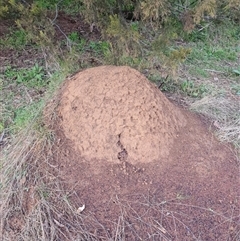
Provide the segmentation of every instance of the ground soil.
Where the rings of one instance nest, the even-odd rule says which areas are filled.
[[[80,207],[85,203],[86,207],[82,214],[87,216],[92,215],[106,229],[88,230],[97,234],[100,240],[108,240],[106,232],[113,234],[121,220],[124,227],[125,240],[230,240],[239,240],[239,216],[240,212],[239,201],[239,164],[230,146],[220,143],[197,116],[170,103],[160,91],[149,83],[140,73],[127,67],[99,67],[82,72],[74,76],[64,84],[57,99],[59,105],[57,111],[59,117],[54,127],[58,141],[52,163],[57,174],[65,184],[65,189],[75,193],[70,200]],[[119,157],[118,152],[119,144],[117,138],[108,138],[119,127],[128,132],[133,129],[134,136],[125,136],[121,145],[125,145],[127,154],[124,158]],[[98,106],[103,112],[96,114],[96,103],[99,103],[100,93],[105,93],[106,89],[109,95],[107,99],[102,99],[103,108]],[[159,123],[154,119],[149,121],[147,117],[152,113],[151,105],[157,105],[155,116]],[[124,111],[109,115],[107,110],[111,109],[111,102],[114,111],[125,107]],[[126,123],[120,123],[123,117],[118,113],[123,113],[126,117],[133,116]],[[87,149],[84,142],[78,141],[82,138],[90,143]],[[142,115],[137,111],[140,105],[146,115]],[[134,150],[137,142],[144,149]],[[98,119],[98,125],[106,129],[93,128]],[[162,147],[168,151],[157,152],[153,149],[161,149]],[[111,129],[111,120],[114,120],[115,128]],[[94,150],[99,146],[100,154]],[[141,130],[150,131],[150,136],[146,133]],[[149,153],[153,152],[152,161]],[[145,141],[153,141],[151,145]],[[124,101],[119,101],[119,95]],[[140,122],[133,122],[136,118]],[[86,123],[93,127],[88,128]],[[95,116],[92,120],[89,116]],[[162,142],[166,137],[166,143]],[[115,158],[111,157],[114,152]],[[156,126],[156,130],[151,129]]]

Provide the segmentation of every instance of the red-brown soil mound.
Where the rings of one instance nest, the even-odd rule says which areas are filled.
[[[71,199],[79,206],[85,204],[86,208],[81,215],[86,218],[86,227],[88,218],[93,215],[100,224],[99,229],[90,225],[89,230],[102,240],[180,240],[228,241],[238,240],[239,230],[239,175],[238,162],[230,147],[218,142],[199,118],[169,102],[161,92],[151,84],[138,72],[128,67],[120,67],[106,66],[86,70],[75,75],[65,82],[60,92],[57,113],[59,120],[55,125],[57,138],[56,151],[53,156],[55,169],[65,184],[67,189],[74,193]],[[122,239],[114,239],[114,227],[121,228]]]
[[[66,85],[62,96],[59,110],[62,118],[62,126],[66,137],[73,141],[74,144],[80,152],[82,156],[89,160],[95,158],[110,161],[115,161],[122,158],[130,163],[143,162],[148,162],[168,157],[170,151],[181,127],[185,126],[186,121],[181,112],[167,100],[163,94],[148,81],[145,77],[135,70],[128,67],[122,67],[104,66],[86,70],[75,75]]]

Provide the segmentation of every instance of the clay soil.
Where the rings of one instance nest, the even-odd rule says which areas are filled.
[[[79,214],[86,218],[91,216],[100,224],[98,228],[89,225],[89,233],[94,233],[98,240],[115,240],[110,238],[118,234],[118,240],[175,240],[184,241],[197,240],[208,241],[239,240],[239,221],[240,214],[239,199],[239,163],[230,146],[219,142],[209,130],[207,125],[197,116],[173,104],[154,86],[138,72],[128,67],[116,67],[108,66],[89,69],[79,73],[64,83],[57,98],[54,102],[58,104],[53,128],[56,134],[57,143],[55,144],[51,164],[55,166],[54,171],[64,184],[66,190],[75,194],[69,199],[77,206],[85,205],[85,210]]]

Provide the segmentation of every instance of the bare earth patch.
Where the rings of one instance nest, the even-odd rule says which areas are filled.
[[[83,71],[76,75],[64,86],[59,109],[62,121],[61,125],[67,138],[73,141],[76,148],[80,151],[81,155],[87,159],[95,158],[110,161],[117,161],[121,159],[120,155],[125,153],[127,162],[134,163],[142,162],[146,163],[161,158],[167,158],[174,141],[178,136],[178,132],[186,123],[185,119],[181,112],[168,101],[165,96],[158,91],[158,89],[148,82],[145,77],[135,70],[128,67],[106,67],[104,66]]]
[[[239,196],[239,169],[237,159],[231,150],[230,146],[220,143],[208,130],[206,125],[195,115],[170,103],[163,94],[138,72],[128,67],[103,66],[86,70],[75,75],[65,82],[56,101],[58,105],[55,120],[56,143],[49,159],[55,175],[63,181],[65,190],[75,194],[68,198],[79,207],[85,204],[86,208],[80,215],[86,219],[93,216],[100,226],[89,226],[89,233],[93,233],[97,240],[115,240],[110,238],[118,235],[119,240],[220,240],[238,240],[240,209],[238,200]],[[68,225],[60,221],[61,217],[56,218],[57,222],[62,223],[64,231]]]

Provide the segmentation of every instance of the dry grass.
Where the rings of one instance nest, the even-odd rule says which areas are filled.
[[[212,121],[213,125],[217,130],[216,133],[218,137],[221,141],[233,143],[239,152],[240,148],[240,108],[239,99],[232,99],[226,97],[216,96],[218,97],[212,96],[207,96],[193,103],[190,107],[191,109],[200,113],[208,117]]]
[[[78,240],[94,240],[91,234],[86,232],[82,227],[84,227],[82,217],[76,214],[76,208],[67,201],[67,194],[64,192],[60,182],[48,170],[49,160],[46,159],[46,150],[51,150],[52,142],[46,139],[46,135],[39,138],[38,134],[30,126],[28,130],[20,134],[9,150],[5,150],[5,157],[2,161],[2,169],[1,178],[2,186],[1,207],[1,228],[2,240],[44,240],[77,240],[71,235],[72,230],[76,230],[76,225],[79,225],[78,230],[79,237]]]

